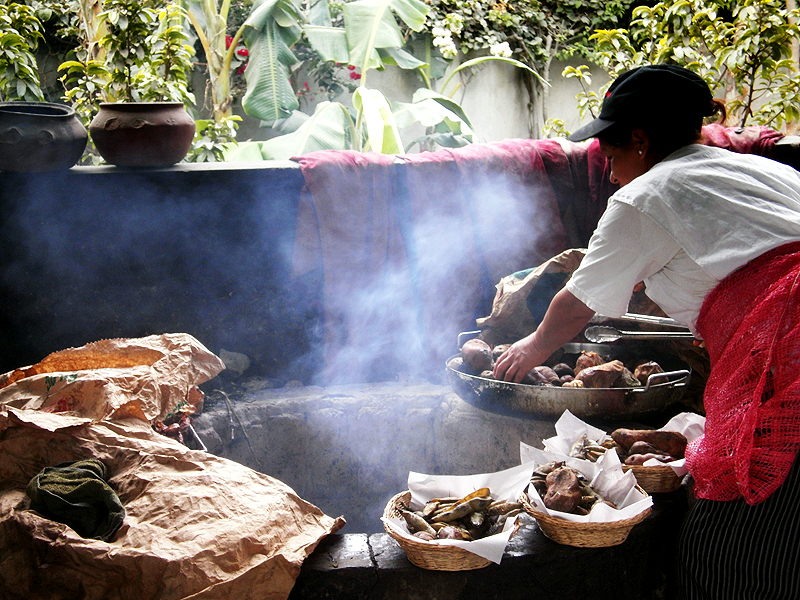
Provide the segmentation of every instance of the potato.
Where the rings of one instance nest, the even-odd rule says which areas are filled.
[[[642,384],[646,383],[650,375],[657,373],[663,373],[664,371],[662,367],[657,363],[653,361],[650,361],[636,366],[633,374]]]
[[[576,375],[583,369],[603,364],[604,361],[602,357],[595,352],[591,351],[582,351],[576,360],[576,364],[574,370],[574,374]]]
[[[495,362],[512,344],[499,344],[492,349],[492,355]]]
[[[549,367],[543,365],[533,368],[549,383],[554,384],[559,381],[559,376],[554,370]]]
[[[580,503],[582,499],[582,494],[577,477],[574,471],[569,468],[562,467],[554,470],[546,476],[547,493],[542,500],[548,509],[569,513],[573,512]]]
[[[568,375],[574,378],[575,373],[573,368],[565,363],[559,363],[552,367],[553,371],[561,377]]]
[[[493,365],[492,349],[487,343],[477,337],[464,343],[461,348],[461,355],[465,364],[469,366],[475,373],[480,373],[484,371],[492,369]]]
[[[673,431],[643,430],[636,430],[621,428],[614,431],[610,434],[613,440],[619,444],[627,453],[635,442],[642,441],[647,442],[662,452],[678,459],[684,457],[687,440],[683,434]]]
[[[615,360],[595,366],[588,367],[576,372],[575,379],[583,382],[585,388],[611,388],[620,377],[624,368],[623,362]]]

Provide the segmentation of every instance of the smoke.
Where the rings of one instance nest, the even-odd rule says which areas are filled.
[[[324,363],[314,379],[320,385],[419,378],[441,380],[446,359],[457,352],[457,333],[476,329],[475,319],[489,314],[497,282],[509,273],[536,266],[551,255],[542,254],[542,240],[553,240],[562,226],[544,219],[529,185],[513,174],[472,175],[454,187],[452,175],[445,170],[439,180],[427,171],[423,194],[396,194],[396,239],[403,240],[399,249],[388,242],[384,254],[372,256],[368,274],[359,270],[363,265],[355,259],[362,248],[348,247],[341,250],[354,254],[353,262],[339,260],[327,266],[324,311],[321,357]]]
[[[530,186],[515,174],[454,176],[446,167],[426,170],[424,185],[407,179],[391,201],[392,219],[384,246],[363,258],[364,246],[341,246],[335,272],[323,255],[320,269],[295,278],[290,267],[296,249],[297,204],[303,180],[298,169],[222,169],[131,172],[109,168],[6,178],[0,191],[5,213],[0,238],[7,249],[2,258],[2,372],[38,361],[50,352],[108,337],[132,337],[175,331],[189,332],[215,352],[226,351],[247,355],[252,365],[248,373],[327,385],[349,382],[391,381],[411,377],[442,378],[445,358],[457,352],[457,333],[475,328],[475,319],[489,314],[496,283],[506,274],[536,265],[550,256],[540,253],[540,240],[551,237],[552,224],[542,220]]]

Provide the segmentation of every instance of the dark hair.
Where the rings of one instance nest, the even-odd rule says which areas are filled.
[[[686,145],[699,142],[702,138],[702,125],[711,117],[717,116],[713,122],[724,123],[727,117],[727,111],[724,103],[717,99],[711,99],[709,103],[701,108],[697,107],[692,111],[684,110],[677,110],[656,121],[652,119],[645,121],[634,120],[617,123],[598,134],[598,138],[613,146],[623,146],[629,143],[633,129],[641,129],[647,134],[650,141],[651,148],[665,156]]]

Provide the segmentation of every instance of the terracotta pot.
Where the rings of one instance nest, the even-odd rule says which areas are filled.
[[[80,160],[86,146],[88,137],[86,129],[72,108],[68,106],[54,103],[17,101],[13,102],[0,102],[0,170],[10,172],[42,172],[64,170],[71,168]]]
[[[89,125],[89,132],[98,151],[107,163],[119,166],[136,167],[160,167],[172,165],[182,160],[189,151],[195,132],[195,124],[181,102],[122,102],[118,103],[101,103],[99,112]]]

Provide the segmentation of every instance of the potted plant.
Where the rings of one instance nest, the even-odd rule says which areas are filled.
[[[45,102],[40,83],[35,55],[38,43],[42,36],[42,26],[33,9],[22,3],[0,4],[0,28],[3,32],[0,47],[0,170],[10,172],[41,172],[68,169],[79,161],[87,142],[87,132],[72,108],[66,105]]]
[[[84,61],[67,61],[60,66],[68,72],[65,81],[73,100],[91,101],[90,97],[79,97],[88,90],[100,88],[102,101],[96,114],[89,125],[89,133],[97,150],[107,163],[129,167],[155,167],[172,165],[183,159],[190,149],[195,132],[195,123],[184,107],[185,102],[193,103],[194,99],[188,91],[187,72],[191,71],[191,53],[183,27],[183,11],[175,4],[161,5],[155,0],[105,0],[94,30],[105,34],[99,36]]]

